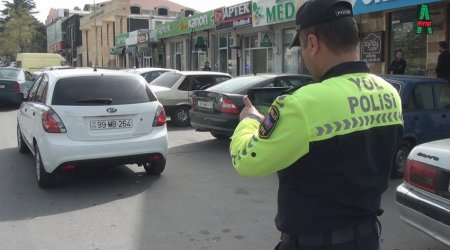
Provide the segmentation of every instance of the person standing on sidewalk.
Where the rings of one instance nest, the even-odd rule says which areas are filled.
[[[440,41],[439,44],[439,49],[440,55],[439,53],[438,60],[436,70],[436,74],[438,78],[441,78],[450,81],[450,55],[448,43],[444,41]]]

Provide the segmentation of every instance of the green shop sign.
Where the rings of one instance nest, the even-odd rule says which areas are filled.
[[[252,0],[252,12],[253,10],[252,19],[253,27],[265,26],[271,24],[285,22],[290,21],[295,19],[296,9],[296,0]]]
[[[126,38],[130,37],[129,36],[129,35],[127,32],[126,34],[122,34],[118,35],[115,36],[115,46],[118,47],[122,47],[126,46]]]
[[[160,25],[156,26],[157,34],[158,39],[170,37],[183,34],[187,34],[194,31],[199,31],[214,28],[213,15],[213,10],[210,11],[183,18],[179,20],[165,23]]]

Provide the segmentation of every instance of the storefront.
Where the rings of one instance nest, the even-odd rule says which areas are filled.
[[[127,32],[126,34],[122,34],[118,35],[115,36],[115,43],[116,47],[110,51],[110,56],[115,62],[115,67],[120,68],[126,68],[128,65],[126,59],[125,51],[126,47],[126,39],[127,39],[129,35]]]
[[[241,68],[242,48],[242,40],[241,31],[247,27],[251,27],[252,23],[252,1],[242,3],[214,10],[214,17],[215,29],[216,31],[213,40],[215,41],[214,52],[214,61],[213,70],[229,73],[233,75],[238,75],[242,72]]]
[[[362,59],[366,59],[369,63],[374,73],[389,73],[389,65],[391,61],[395,59],[396,52],[402,50],[407,64],[405,74],[434,76],[434,70],[437,61],[438,51],[438,42],[444,40],[448,40],[448,4],[441,0],[407,0],[385,1],[356,0],[354,7],[354,12],[360,28],[361,38],[360,50]]]
[[[156,27],[157,31],[157,38],[161,40],[165,44],[166,54],[166,66],[179,70],[199,70],[204,67],[204,63],[209,59],[210,29],[214,28],[213,15],[213,11],[208,11],[208,12],[197,14],[171,22],[167,22]]]

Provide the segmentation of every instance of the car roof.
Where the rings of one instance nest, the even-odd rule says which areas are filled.
[[[402,84],[414,83],[448,83],[447,81],[439,78],[428,77],[424,76],[406,75],[380,75],[383,79],[388,80],[392,80]]]
[[[228,74],[227,73],[211,71],[174,71],[176,72],[183,75],[217,75],[228,76],[232,76]]]
[[[153,67],[149,67],[147,68],[143,68],[129,69],[125,69],[122,71],[131,72],[137,72],[142,73],[154,71],[174,71],[176,70],[165,68],[159,68]]]
[[[126,75],[135,76],[134,74],[122,71],[113,70],[107,69],[100,69],[94,70],[94,68],[72,68],[68,69],[61,69],[53,71],[45,71],[44,73],[51,75],[52,75],[58,78],[62,78],[80,76],[98,75],[100,74],[115,75],[119,76],[120,75]]]
[[[286,73],[263,73],[261,74],[249,74],[238,76],[239,77],[260,77],[270,79],[268,78],[273,78],[283,76],[287,76],[287,77],[291,76],[296,77],[300,77],[311,78],[312,80],[312,76],[302,74]]]

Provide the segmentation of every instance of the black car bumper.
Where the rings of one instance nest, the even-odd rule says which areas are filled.
[[[197,130],[208,131],[219,134],[222,134],[230,136],[232,135],[239,122],[239,114],[210,113],[204,112],[200,112],[193,110],[190,111],[191,126]]]

